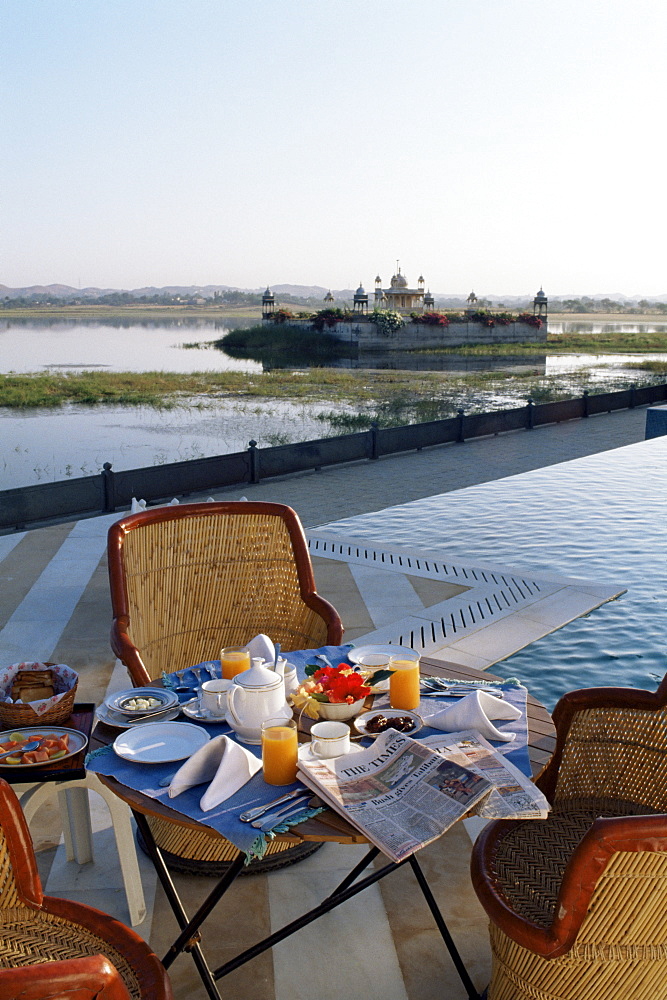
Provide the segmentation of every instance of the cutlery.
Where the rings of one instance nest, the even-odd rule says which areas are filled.
[[[12,750],[0,753],[0,759],[35,750],[39,748],[41,740],[32,740],[16,747]]]
[[[255,819],[279,805],[302,795],[310,794],[307,789],[297,789],[265,804],[245,811],[239,815],[239,819],[243,822],[249,822]]]
[[[303,799],[297,799],[284,808],[252,822],[251,825],[263,832],[267,832],[289,818],[297,815],[308,807],[311,797],[310,795],[306,795]]]
[[[149,719],[159,718],[163,715],[173,711],[179,707],[178,705],[173,705],[156,712],[149,713],[139,716],[133,716],[129,717],[117,712],[115,714],[120,717],[121,717],[126,721],[132,721],[133,723],[143,721]],[[109,710],[113,713],[113,708]]]

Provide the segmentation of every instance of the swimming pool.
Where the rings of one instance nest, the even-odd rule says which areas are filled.
[[[583,686],[614,685],[654,688],[667,670],[667,436],[538,470],[327,524],[327,532],[379,544],[391,542],[439,551],[467,563],[480,563],[526,572],[563,575],[625,586],[627,594],[543,638],[492,669],[495,673],[519,675],[539,699],[552,709],[562,692]]]

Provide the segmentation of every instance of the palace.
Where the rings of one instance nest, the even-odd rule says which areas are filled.
[[[425,280],[422,274],[419,278],[415,289],[409,287],[407,277],[402,273],[397,261],[397,271],[392,277],[388,288],[383,288],[381,276],[377,275],[375,279],[374,308],[378,309],[395,311],[402,314],[408,314],[414,312],[420,313],[434,308],[434,299],[430,291],[425,291]],[[354,295],[353,306],[353,311],[358,314],[368,313],[369,297],[361,283]]]

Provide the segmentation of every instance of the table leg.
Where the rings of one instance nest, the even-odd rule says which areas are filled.
[[[184,909],[161,853],[156,844],[149,825],[144,815],[133,810],[134,817],[177,922],[182,931],[163,959],[163,964],[167,969],[182,951],[186,950],[190,952],[204,986],[211,1000],[222,1000],[212,973],[204,956],[198,940],[198,928],[243,868],[244,856],[240,853],[223,877],[190,921]]]
[[[444,920],[426,879],[416,858],[413,854],[408,860],[438,928],[470,1000],[480,1000],[480,997],[472,982]]]
[[[58,798],[60,807],[67,859],[74,860],[80,865],[93,861],[93,852],[92,831],[87,788],[59,788]]]

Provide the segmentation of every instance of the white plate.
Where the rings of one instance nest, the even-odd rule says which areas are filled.
[[[0,742],[7,742],[13,733],[20,733],[27,740],[40,736],[47,738],[59,738],[66,734],[70,737],[69,742],[70,750],[56,760],[22,764],[8,764],[6,758],[0,761],[0,767],[13,768],[21,768],[44,767],[50,764],[57,764],[73,756],[87,746],[88,738],[79,731],[68,728],[55,727],[47,723],[42,726],[24,727],[18,727],[0,732]]]
[[[359,716],[353,720],[354,728],[363,736],[374,740],[381,733],[372,733],[367,731],[367,724],[369,720],[380,715],[387,717],[385,718],[408,716],[415,722],[415,727],[409,731],[405,731],[405,735],[413,737],[424,725],[422,717],[415,712],[387,707],[388,708],[369,711]]]
[[[147,687],[140,687],[119,692],[105,699],[105,703],[111,710],[121,713],[126,717],[141,716],[161,712],[178,704],[178,695],[173,691],[159,688]],[[149,697],[157,699],[159,703],[150,709],[129,709],[122,706],[133,698]]]
[[[359,657],[370,654],[384,655],[388,657],[402,654],[419,655],[414,649],[391,644],[379,644],[375,645],[368,645],[356,647],[349,651],[346,658],[351,662],[355,664],[359,663]],[[381,669],[380,667],[375,669]]]
[[[199,711],[198,700],[195,698],[185,703],[181,704],[181,711],[191,719],[209,724],[216,724],[218,723],[225,724],[226,720],[224,715],[220,716],[213,715],[205,711]]]
[[[95,715],[98,720],[110,726],[121,729],[129,729],[137,726],[141,726],[149,723],[153,725],[152,717],[135,719],[130,716],[113,711],[107,704],[104,703],[96,708]],[[161,716],[160,721],[167,722],[177,718],[181,709],[180,706],[167,711]]]
[[[300,760],[319,761],[326,760],[323,758],[313,752],[311,743],[299,745],[298,756]],[[347,754],[340,755],[334,758],[325,758],[328,760],[338,760],[341,756],[345,756],[360,752],[366,748],[360,746],[351,742],[350,749]]]
[[[162,763],[180,760],[189,757],[210,740],[210,735],[200,727],[185,722],[157,722],[135,727],[116,738],[112,747],[118,756],[131,761],[143,763]]]

